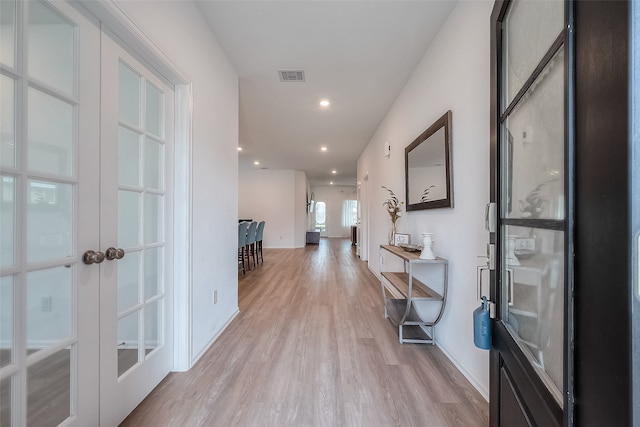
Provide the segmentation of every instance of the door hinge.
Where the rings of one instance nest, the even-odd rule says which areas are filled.
[[[495,319],[496,317],[496,306],[495,302],[491,301],[488,301],[489,309],[489,314],[491,319]]]

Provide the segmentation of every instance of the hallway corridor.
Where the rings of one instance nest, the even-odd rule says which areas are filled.
[[[239,314],[208,351],[189,372],[170,374],[124,422],[122,426],[222,426],[484,426],[488,425],[488,404],[438,348],[430,345],[399,344],[396,329],[383,315],[380,282],[355,255],[355,250],[346,239],[321,239],[320,244],[298,249],[265,249],[264,263],[239,278]]]

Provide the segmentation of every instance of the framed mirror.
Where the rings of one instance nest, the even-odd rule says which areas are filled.
[[[405,174],[407,211],[447,207],[453,207],[452,167],[451,156],[451,139],[452,111],[448,111],[405,148]]]

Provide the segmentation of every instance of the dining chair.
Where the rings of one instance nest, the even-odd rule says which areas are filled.
[[[249,222],[240,222],[238,226],[238,263],[242,265],[242,270],[243,274],[246,274],[245,263],[245,253],[247,246],[247,233],[249,226]],[[249,257],[247,252],[247,263]]]
[[[246,249],[248,261],[253,255],[254,266],[256,266],[256,256],[255,251],[256,233],[257,223],[258,222],[254,221],[250,223],[247,234]],[[250,263],[249,264],[249,268],[251,268]]]
[[[263,236],[265,221],[260,221],[257,226],[256,235],[256,245],[257,257],[258,261],[262,261],[263,263],[263,252],[262,250]]]

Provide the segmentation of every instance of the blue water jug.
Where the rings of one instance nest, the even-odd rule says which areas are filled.
[[[489,307],[487,298],[483,296],[481,305],[473,312],[474,334],[474,342],[475,346],[481,349],[488,350],[491,348],[491,325]]]

